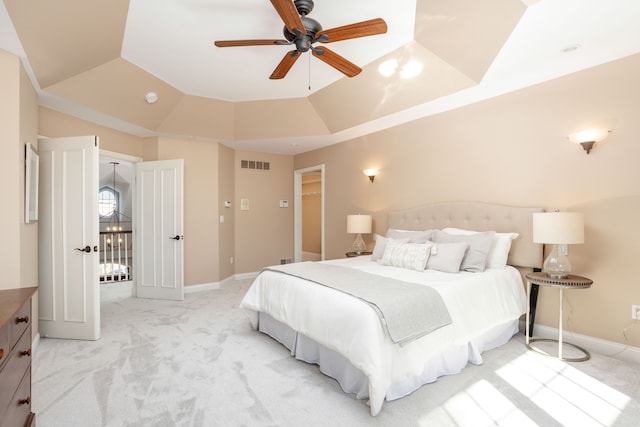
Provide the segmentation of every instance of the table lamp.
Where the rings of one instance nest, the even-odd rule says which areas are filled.
[[[544,213],[533,213],[533,241],[536,243],[553,244],[553,248],[543,264],[543,270],[549,277],[556,278],[567,278],[571,271],[571,265],[567,256],[567,244],[580,244],[584,243],[584,218],[582,213],[574,212],[544,212]]]
[[[357,254],[360,254],[365,251],[366,245],[362,237],[362,233],[371,233],[372,225],[372,219],[371,215],[347,215],[347,233],[353,234],[357,234],[356,238],[352,246],[352,250]]]

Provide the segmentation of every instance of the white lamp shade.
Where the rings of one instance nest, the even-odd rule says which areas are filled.
[[[584,217],[582,213],[576,212],[547,212],[543,213],[533,213],[533,241],[536,243],[559,244],[580,244],[584,243]]]
[[[372,219],[371,215],[361,215],[347,215],[347,233],[371,233],[372,225]]]

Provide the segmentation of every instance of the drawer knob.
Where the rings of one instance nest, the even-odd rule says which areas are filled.
[[[16,318],[16,323],[28,323],[30,318],[29,319],[29,315],[25,315],[24,317],[20,317]]]
[[[27,349],[29,350],[25,350],[20,352],[20,356],[31,356],[31,348]]]
[[[30,396],[29,396],[24,399],[22,399],[18,401],[19,405],[30,404],[31,402]]]

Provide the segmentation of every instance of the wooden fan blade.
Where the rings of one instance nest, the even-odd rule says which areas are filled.
[[[300,52],[296,50],[291,50],[293,51],[288,52],[275,69],[269,79],[281,79],[285,77],[288,72],[300,56]]]
[[[385,21],[380,18],[374,19],[321,31],[316,34],[316,38],[323,38],[319,41],[327,43],[343,40],[369,36],[373,35],[382,34],[387,32],[387,26]],[[326,41],[323,36],[329,37]]]
[[[287,29],[290,33],[295,34],[299,32],[302,36],[306,35],[306,30],[292,0],[272,0],[270,1],[284,23]]]
[[[353,77],[359,74],[362,70],[361,68],[326,47],[319,48],[315,48],[311,51],[314,56],[343,73],[349,77]]]
[[[287,44],[290,43],[286,40],[227,40],[223,41],[214,41],[215,46],[220,47],[228,47],[247,46],[270,45],[278,45],[283,43]]]

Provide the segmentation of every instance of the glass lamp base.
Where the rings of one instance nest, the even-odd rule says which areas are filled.
[[[559,247],[559,245],[555,244],[549,256],[545,260],[543,266],[543,270],[550,278],[561,278],[559,279],[567,278],[571,271],[571,265],[568,258]]]
[[[360,233],[358,233],[356,238],[352,246],[352,251],[356,253],[356,254],[360,254],[366,250],[366,244],[363,239]]]

